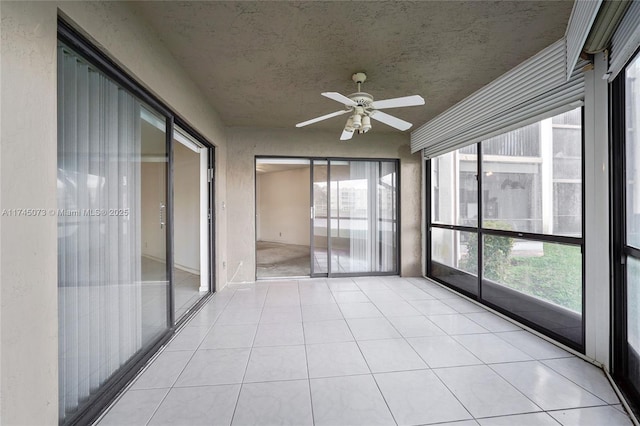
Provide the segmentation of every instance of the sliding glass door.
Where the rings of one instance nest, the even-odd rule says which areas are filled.
[[[213,152],[179,126],[175,126],[173,142],[173,211],[174,215],[173,226],[174,235],[173,242],[173,265],[174,269],[173,294],[173,303],[174,315],[177,320],[187,314],[200,298],[208,293],[210,286],[210,235],[211,217],[209,205],[209,195],[212,190],[212,184],[209,171],[210,156]]]
[[[58,218],[59,419],[61,424],[90,424],[105,406],[168,339],[175,328],[213,287],[213,147],[187,126],[174,123],[175,115],[99,54],[93,54],[92,46],[61,21],[57,54],[58,102],[58,209],[46,212]]]
[[[636,401],[631,407],[638,410],[637,402],[640,398],[640,132],[640,55],[636,55],[627,66],[625,72],[620,74],[613,83],[613,160],[625,165],[614,169],[614,254],[614,311],[613,374],[630,402]]]
[[[327,160],[312,160],[312,193],[311,200],[312,204],[311,217],[312,223],[311,228],[312,232],[311,243],[311,276],[326,276],[329,271],[328,259],[329,247],[329,236],[328,232],[329,228],[329,168]]]
[[[399,269],[398,220],[399,189],[397,160],[281,158],[256,158],[256,277],[263,278],[302,276],[332,276],[397,274]]]
[[[62,420],[73,414],[135,355],[149,347],[168,330],[169,272],[167,265],[167,179],[168,162],[166,119],[104,75],[66,46],[60,43],[58,50],[59,105],[58,182],[58,212],[59,342],[60,415]]]

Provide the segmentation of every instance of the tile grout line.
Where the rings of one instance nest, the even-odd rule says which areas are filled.
[[[449,392],[458,402],[465,410],[473,420],[477,422],[477,418],[473,415],[469,409],[459,398],[447,384],[443,380],[437,373],[429,364],[411,344],[405,336],[400,333],[409,346],[410,346],[425,363],[433,374],[437,379]],[[464,348],[458,341],[452,337],[455,336],[450,334],[436,323],[430,320],[426,314],[421,315],[435,325],[438,329],[442,330],[445,334],[443,334],[459,344]],[[470,352],[476,359],[486,366],[486,363],[478,358],[476,355]],[[441,300],[433,296],[436,300],[440,301]],[[507,383],[513,387],[508,381]],[[458,368],[453,366],[451,368]],[[457,313],[461,315],[463,313]],[[538,404],[533,404],[536,406]],[[452,307],[452,309],[456,309]]]
[[[316,426],[315,425],[315,416],[313,404],[313,399],[310,382],[311,380],[309,369],[308,352],[307,350],[306,335],[304,328],[304,323],[302,315],[302,302],[300,297],[300,303],[299,307],[300,309],[301,321],[303,333],[303,342],[305,354],[305,361],[307,373],[307,383],[309,391],[310,404],[311,410],[311,415],[312,425]],[[298,295],[300,295],[300,285],[298,280]]]
[[[204,338],[203,338],[191,355],[180,372],[176,377],[171,386],[169,387],[167,392],[155,409],[149,419],[144,425],[149,425],[168,396],[174,388],[176,382],[183,373],[197,352]],[[188,322],[180,328],[179,332],[171,339],[172,341],[187,328],[196,315],[200,314],[206,306],[214,300],[215,293],[208,302],[200,308],[198,312],[194,314]],[[222,308],[221,312],[216,317],[216,318],[208,329],[207,334],[213,327],[233,296],[233,294],[226,302]],[[164,353],[170,342],[162,349],[160,353]],[[158,359],[155,357],[154,362]],[[235,296],[235,289],[234,294]]]
[[[230,425],[232,425],[236,415],[240,397],[244,386],[244,382],[248,368],[249,363],[250,363],[254,345],[260,328],[260,320],[264,311],[268,295],[272,285],[268,284],[267,293],[266,291],[265,299],[262,305],[260,316],[258,320],[258,326],[256,327],[256,331],[253,338],[252,344],[249,351],[249,354],[240,386],[240,387],[234,408],[231,418]]]
[[[396,328],[401,337],[426,365],[428,370],[435,376],[437,380],[441,382],[443,386],[444,386],[460,405],[468,413],[471,418],[475,420],[475,417],[464,404],[460,401],[458,397],[443,381],[436,373],[432,367],[429,364],[422,356],[413,346],[403,334]],[[426,315],[420,315],[433,324],[443,332],[445,336],[451,337],[447,332],[435,323],[430,320]],[[395,329],[395,325],[391,324]]]
[[[376,379],[370,365],[366,358],[358,341],[353,333],[349,324],[345,318],[345,322],[348,328],[354,339],[356,345],[366,365],[369,370],[369,374],[373,380],[392,418],[396,425],[400,424],[399,423],[396,418]],[[364,295],[370,300],[368,296]]]
[[[511,384],[512,383],[508,380],[497,371],[490,367],[494,365],[507,364],[514,364],[536,362],[548,368],[561,377],[564,378],[576,386],[582,389],[586,392],[602,402],[604,403],[597,406],[612,405],[605,401],[597,395],[581,386],[559,372],[547,365],[543,362],[539,360],[535,360],[523,361],[517,361],[485,364],[490,368],[506,381]],[[583,407],[575,407],[571,408],[566,409],[572,409],[581,408]],[[553,409],[548,411],[554,411]],[[516,386],[512,384],[512,386]]]
[[[598,395],[588,389],[575,381],[570,377],[543,361],[549,361],[547,360],[536,360],[556,373],[565,378],[576,385],[600,399],[608,405],[615,405],[606,401]],[[618,400],[617,404],[621,404],[620,399],[613,388],[609,382],[603,369],[598,369],[602,374],[603,378],[606,382],[606,383]],[[597,367],[592,364],[582,360],[586,365],[592,366],[597,369]],[[573,357],[569,359],[574,359]]]

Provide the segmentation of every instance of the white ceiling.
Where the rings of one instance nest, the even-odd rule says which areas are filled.
[[[563,36],[572,7],[573,1],[369,1],[357,2],[335,1],[283,2],[256,1],[216,2],[137,2],[132,5],[152,26],[172,53],[203,91],[227,126],[275,127],[293,128],[295,123],[341,109],[341,105],[320,95],[324,91],[336,91],[346,95],[356,91],[350,75],[357,71],[366,71],[368,78],[362,89],[379,99],[421,94],[427,105],[386,111],[419,126]],[[346,119],[343,115],[311,126],[315,128],[341,129]],[[376,132],[395,131],[381,123],[374,123]]]

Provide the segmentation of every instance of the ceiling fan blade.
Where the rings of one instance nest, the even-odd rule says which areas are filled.
[[[341,103],[347,106],[357,106],[357,103],[345,96],[339,93],[335,92],[323,92],[322,95],[326,97]]]
[[[384,100],[374,101],[371,105],[373,108],[378,109],[393,108],[414,106],[423,105],[425,104],[425,100],[419,95],[413,95],[409,96],[389,99]]]
[[[412,127],[412,123],[407,122],[396,117],[390,115],[383,112],[374,110],[370,112],[370,117],[378,121],[388,125],[402,131],[406,130]]]
[[[340,140],[350,140],[352,137],[354,133],[354,131],[350,131],[344,130],[343,131],[341,135]]]
[[[341,110],[328,114],[309,120],[296,124],[296,127],[301,127],[334,117],[344,114],[350,111],[346,110]]]

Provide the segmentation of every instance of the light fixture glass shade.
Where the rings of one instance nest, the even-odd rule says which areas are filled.
[[[365,116],[362,117],[362,131],[366,133],[367,132],[371,129],[371,122],[370,117],[365,115]]]
[[[353,117],[353,128],[356,129],[360,129],[362,125],[362,120],[360,115],[358,114],[354,114]]]
[[[345,126],[345,130],[348,131],[353,132],[354,130],[353,122],[353,118],[351,115],[348,120]]]

